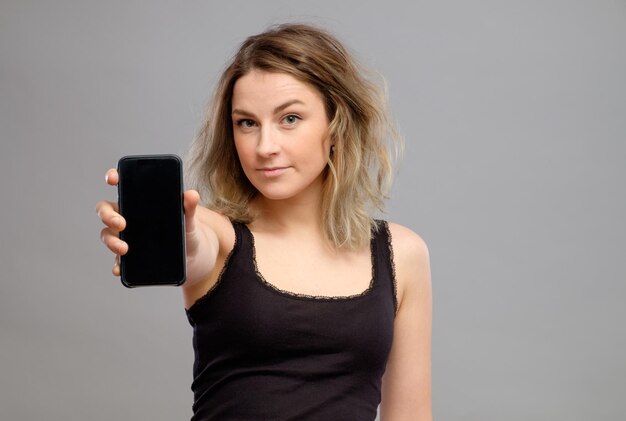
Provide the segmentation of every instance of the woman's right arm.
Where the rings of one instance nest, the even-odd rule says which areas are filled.
[[[186,236],[186,250],[187,276],[182,288],[185,300],[185,306],[190,307],[196,299],[203,295],[210,286],[208,284],[213,281],[216,263],[221,254],[228,253],[228,244],[232,245],[234,241],[234,232],[228,219],[222,215],[198,205],[200,198],[198,193],[194,190],[189,190],[184,193],[184,201]],[[119,213],[117,202],[101,201],[96,206],[97,213],[104,225],[100,237],[102,241],[115,255],[115,264],[111,272],[116,276],[120,276],[120,256],[128,253],[128,244],[119,238],[119,233],[126,228],[126,221]],[[115,187],[119,180],[117,170],[111,168],[106,174],[106,183]]]

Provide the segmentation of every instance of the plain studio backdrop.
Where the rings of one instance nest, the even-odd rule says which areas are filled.
[[[94,210],[97,200],[116,200],[116,190],[105,184],[104,174],[123,155],[141,153],[184,153],[199,126],[215,80],[244,37],[286,20],[312,22],[333,31],[364,63],[387,77],[391,107],[407,145],[385,218],[407,225],[426,239],[431,255],[434,300],[433,341],[433,405],[436,420],[618,420],[626,415],[625,243],[626,117],[626,2],[617,0],[451,1],[384,2],[301,1],[1,1],[0,8],[1,271],[0,296],[0,420],[182,420],[191,417],[192,331],[186,319],[180,290],[172,287],[126,290],[110,272],[114,257],[99,241],[101,225]]]

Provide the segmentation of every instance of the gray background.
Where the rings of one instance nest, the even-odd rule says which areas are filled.
[[[622,1],[442,1],[416,2],[266,1],[262,2],[52,1],[0,1],[1,270],[0,297],[0,420],[180,420],[191,416],[192,333],[184,314],[180,291],[173,288],[127,290],[110,273],[114,258],[99,241],[100,224],[94,209],[98,199],[116,199],[115,190],[104,184],[104,174],[122,155],[137,153],[183,153],[197,129],[216,76],[244,37],[286,19],[314,22],[332,30],[366,63],[387,77],[393,112],[406,139],[406,148],[387,218],[405,224],[423,236],[430,248],[434,291],[433,384],[435,419],[444,420],[617,420],[626,417],[624,242],[626,238],[624,187],[626,155],[626,3]]]

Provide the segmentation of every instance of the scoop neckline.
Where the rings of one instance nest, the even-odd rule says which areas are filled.
[[[370,241],[370,253],[371,279],[368,287],[361,292],[349,295],[314,295],[285,290],[278,287],[267,280],[259,270],[256,257],[256,247],[254,234],[246,224],[242,223],[242,225],[249,235],[251,242],[251,257],[256,279],[261,285],[270,291],[282,296],[295,299],[310,301],[314,301],[329,302],[354,300],[368,296],[374,290],[377,268],[375,255],[376,247],[375,237],[373,235]]]

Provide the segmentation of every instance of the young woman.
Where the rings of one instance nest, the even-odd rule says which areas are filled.
[[[219,81],[210,111],[190,151],[186,176],[192,189],[185,192],[187,259],[187,279],[182,288],[187,316],[194,329],[194,420],[374,420],[379,403],[382,420],[431,420],[431,283],[428,248],[422,239],[408,228],[372,218],[371,213],[381,209],[392,170],[390,155],[396,138],[380,90],[365,77],[344,47],[329,33],[309,25],[286,24],[246,39]],[[105,226],[100,238],[117,255],[113,273],[119,277],[119,256],[128,252],[128,245],[117,236],[126,226],[114,202],[99,202],[96,209]],[[116,170],[107,171],[107,183],[115,186],[119,180]]]

